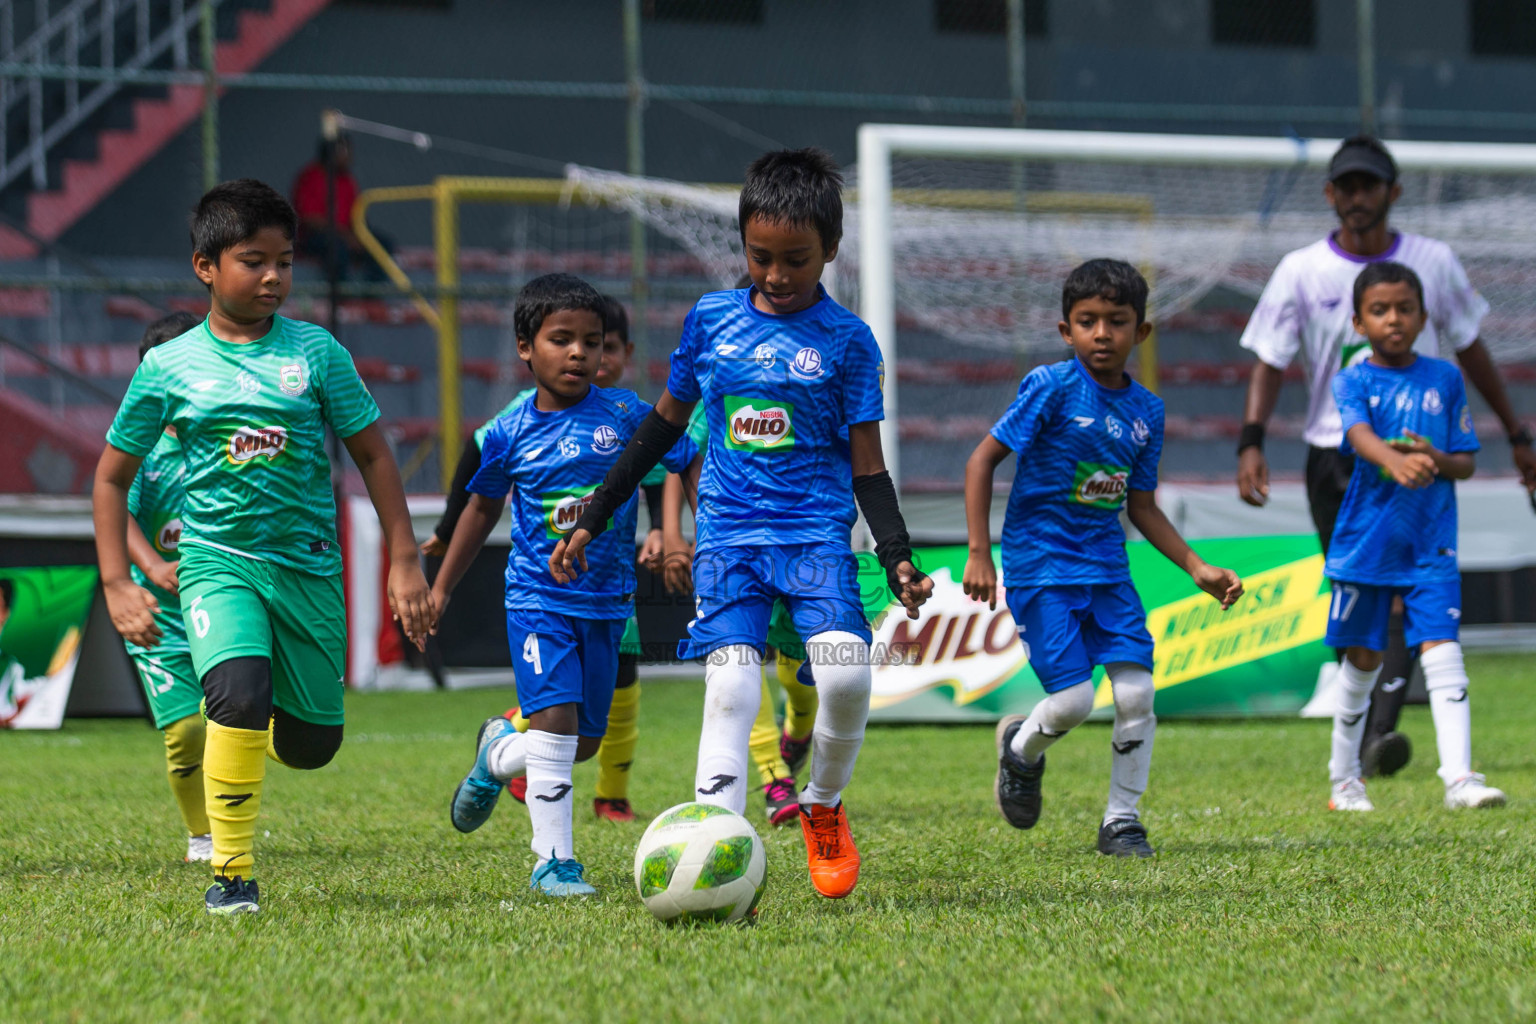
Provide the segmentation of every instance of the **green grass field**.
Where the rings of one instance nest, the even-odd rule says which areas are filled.
[[[875,728],[847,801],[865,864],[857,893],[838,903],[812,894],[798,830],[768,833],[769,879],[758,922],[749,927],[666,929],[644,912],[631,881],[632,852],[646,822],[620,826],[591,819],[592,765],[578,767],[577,851],[601,897],[560,904],[530,895],[526,812],[507,799],[482,831],[463,837],[449,826],[446,801],[467,764],[478,721],[505,706],[505,692],[365,695],[350,700],[348,738],[336,763],[317,773],[269,771],[258,849],[261,915],[212,921],[200,909],[207,867],[185,865],[157,734],[142,722],[70,722],[60,734],[0,734],[0,1018],[7,1020],[345,1020],[730,1019],[1487,1020],[1536,1018],[1533,865],[1536,861],[1536,671],[1529,657],[1471,658],[1477,765],[1512,796],[1505,810],[1453,813],[1442,810],[1428,709],[1413,706],[1404,717],[1417,757],[1402,775],[1371,785],[1377,814],[1345,817],[1326,813],[1327,722],[1164,723],[1143,814],[1161,854],[1152,862],[1114,862],[1093,851],[1108,775],[1108,727],[1086,725],[1052,750],[1043,822],[1028,834],[1009,829],[992,806],[992,729],[971,727]],[[647,682],[633,800],[646,818],[689,795],[702,684]]]

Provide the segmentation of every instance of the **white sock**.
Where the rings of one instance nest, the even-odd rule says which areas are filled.
[[[1155,691],[1151,672],[1142,665],[1120,661],[1105,666],[1112,688],[1115,710],[1115,720],[1112,738],[1112,760],[1109,798],[1104,821],[1138,818],[1137,805],[1148,784],[1156,720],[1153,712]]]
[[[1338,676],[1337,702],[1333,718],[1329,767],[1330,780],[1335,783],[1360,778],[1362,770],[1360,760],[1360,744],[1365,729],[1371,694],[1381,670],[1380,666],[1370,671],[1359,670],[1346,656],[1340,665]]]
[[[494,777],[504,782],[524,773],[527,767],[528,749],[525,735],[514,732],[493,742],[487,753],[487,766]]]
[[[707,659],[705,704],[695,779],[695,799],[701,802],[721,806],[740,814],[745,813],[748,770],[749,737],[759,709],[762,686],[760,674],[761,656],[753,647],[737,644],[718,649]]]
[[[1028,764],[1034,765],[1047,749],[1069,731],[1082,723],[1093,710],[1094,688],[1091,679],[1050,694],[1035,705],[1026,721],[1015,733],[1010,748],[1013,754]]]
[[[531,846],[541,864],[550,859],[570,859],[574,856],[572,825],[572,772],[579,737],[531,730],[522,736],[526,742],[527,805],[532,827]]]
[[[1447,786],[1471,772],[1470,710],[1468,696],[1469,681],[1466,673],[1461,645],[1455,642],[1439,644],[1420,655],[1419,661],[1423,672],[1434,724],[1440,762],[1439,775]]]
[[[801,806],[818,805],[835,808],[849,782],[864,738],[870,704],[871,678],[868,644],[860,637],[844,631],[827,631],[813,636],[806,645],[819,701],[813,734],[810,779],[800,795]]]

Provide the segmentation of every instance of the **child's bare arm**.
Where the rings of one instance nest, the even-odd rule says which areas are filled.
[[[177,565],[162,558],[143,533],[135,519],[130,515],[127,521],[127,547],[129,557],[133,565],[138,567],[153,584],[170,593],[178,593]]]
[[[990,531],[990,518],[996,467],[1013,452],[989,433],[975,449],[966,464],[964,485],[968,542],[968,558],[963,572],[962,585],[966,595],[977,601],[987,600],[990,609],[996,606],[997,576],[992,556],[992,541]]]
[[[1398,484],[1410,488],[1421,488],[1432,482],[1439,469],[1430,456],[1420,451],[1401,452],[1379,437],[1367,422],[1357,422],[1346,433],[1346,437],[1358,456],[1386,471]]]
[[[444,612],[454,589],[458,584],[500,519],[506,499],[493,499],[477,494],[471,494],[445,554],[433,588],[434,605],[439,616]]]
[[[1406,435],[1406,440],[1396,440],[1388,442],[1393,449],[1402,453],[1419,453],[1429,456],[1434,463],[1438,474],[1453,480],[1462,480],[1470,478],[1476,470],[1475,455],[1471,452],[1463,452],[1451,453],[1438,450],[1425,438],[1410,431]]]
[[[102,585],[113,625],[127,641],[149,649],[160,641],[161,633],[153,618],[160,609],[158,603],[148,591],[134,583],[130,576],[127,532],[130,519],[127,502],[128,492],[143,460],[108,444],[99,460],[93,487],[93,521]]]
[[[1155,491],[1129,490],[1127,501],[1127,514],[1132,524],[1162,554],[1189,574],[1199,587],[1221,603],[1223,609],[1229,608],[1244,593],[1241,581],[1233,571],[1209,565],[1187,543],[1155,502]]]
[[[393,613],[400,622],[408,639],[420,649],[424,649],[425,640],[436,619],[431,595],[420,566],[416,544],[399,472],[382,431],[376,422],[342,440],[362,476],[384,532],[390,560],[387,590]]]
[[[682,505],[684,498],[684,479],[676,474],[668,474],[663,487],[663,548],[662,575],[666,591],[670,594],[687,594],[692,592],[691,564],[692,550],[683,535],[681,527]]]

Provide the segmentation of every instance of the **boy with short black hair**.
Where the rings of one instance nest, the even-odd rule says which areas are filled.
[[[185,494],[182,449],[174,427],[167,427],[136,475],[126,500],[131,520],[126,533],[132,580],[154,598],[160,609],[154,617],[162,638],[152,649],[128,642],[127,649],[138,671],[155,726],[164,736],[169,783],[188,834],[186,861],[209,861],[212,857],[212,841],[206,808],[202,765],[206,734],[201,708],[203,692],[193,665],[178,595],[177,562]],[[200,318],[187,312],[176,312],[150,323],[139,345],[140,362],[152,348],[170,341],[199,326]]]
[[[259,910],[252,851],[267,757],[294,768],[316,769],[330,762],[342,741],[346,625],[326,429],[335,431],[357,464],[379,516],[390,555],[387,596],[408,637],[420,646],[432,619],[429,591],[421,572],[399,473],[378,422],[379,412],[346,352],[325,329],[276,315],[291,286],[295,213],[282,196],[260,181],[245,179],[220,184],[202,197],[192,221],[193,270],[210,292],[210,312],[203,324],[146,354],[116,415],[96,474],[93,507],[103,586],[113,623],[128,641],[150,649],[160,640],[156,599],[129,576],[127,494],[140,467],[170,425],[175,427],[186,470],[186,493],[177,577],[192,661],[204,692],[208,732],[202,761],[212,838],[214,883],[204,896],[207,912],[222,915]]]
[[[1136,807],[1148,781],[1154,733],[1153,641],[1147,630],[1145,612],[1131,580],[1119,516],[1122,507],[1141,534],[1227,609],[1243,592],[1235,572],[1207,565],[1186,543],[1154,502],[1165,412],[1161,400],[1130,378],[1124,369],[1134,348],[1148,336],[1146,281],[1135,268],[1119,260],[1095,259],[1073,269],[1064,286],[1059,333],[1074,357],[1035,369],[1023,378],[1016,400],[971,456],[966,468],[966,508],[970,550],[962,581],[966,595],[995,606],[997,582],[989,525],[995,468],[1013,452],[1019,461],[1004,520],[1002,548],[1007,604],[1032,667],[1047,694],[1028,715],[1005,716],[996,729],[999,770],[994,791],[1002,814],[1015,828],[1030,829],[1039,819],[1045,750],[1088,717],[1094,704],[1093,667],[1103,665],[1111,683],[1115,707],[1110,798],[1098,835],[1098,850],[1106,855],[1150,857],[1154,854]]]
[[[1401,597],[1408,649],[1417,649],[1434,722],[1447,808],[1502,806],[1506,795],[1472,770],[1467,676],[1458,637],[1461,600],[1454,480],[1468,479],[1475,470],[1476,441],[1461,372],[1449,362],[1414,353],[1414,344],[1427,321],[1423,288],[1417,273],[1402,264],[1386,261],[1370,264],[1357,276],[1353,290],[1355,330],[1370,343],[1371,357],[1335,376],[1331,388],[1344,425],[1343,453],[1358,455],[1339,515],[1324,571],[1334,588],[1325,643],[1344,650],[1330,761],[1330,810],[1373,811],[1361,777],[1360,740],[1381,666],[1394,597]]]
[[[806,149],[766,153],[750,167],[739,200],[739,221],[753,287],[707,294],[690,311],[673,355],[667,389],[549,565],[557,579],[577,579],[586,568],[584,551],[658,458],[683,434],[695,405],[703,402],[710,440],[700,479],[694,576],[698,613],[679,652],[682,657],[707,657],[705,710],[695,780],[696,798],[742,813],[746,808],[749,738],[761,698],[760,666],[773,603],[782,596],[807,645],[820,702],[812,740],[811,771],[798,803],[811,881],[823,897],[845,898],[856,885],[860,863],[842,799],[864,737],[870,698],[869,628],[859,596],[850,536],[857,505],[864,512],[893,592],[914,618],[933,586],[912,564],[909,541],[880,446],[884,366],[870,328],[828,296],[818,281],[842,238],[841,174],[824,150]]]
[[[515,491],[511,550],[506,573],[507,627],[521,708],[531,726],[522,734],[501,714],[486,720],[478,732],[475,762],[453,796],[450,819],[461,832],[474,831],[490,817],[505,783],[523,773],[536,862],[529,887],[548,895],[564,897],[594,894],[574,853],[572,830],[572,767],[596,753],[604,736],[618,668],[620,640],[633,609],[635,578],[632,564],[636,506],[632,499],[613,511],[614,530],[593,548],[593,571],[572,587],[561,586],[550,576],[548,560],[557,540],[566,535],[650,407],[629,390],[594,386],[605,333],[603,299],[585,281],[567,274],[549,274],[529,282],[518,295],[514,318],[519,354],[535,376],[537,394],[495,421],[485,437],[479,468],[467,486],[471,497],[455,531],[434,586],[437,607],[441,609],[499,519],[508,494]],[[663,457],[668,470],[681,473],[698,450],[684,437]]]

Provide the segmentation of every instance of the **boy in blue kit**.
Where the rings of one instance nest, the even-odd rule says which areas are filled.
[[[1145,319],[1148,284],[1135,268],[1119,260],[1095,259],[1075,268],[1064,285],[1060,331],[1074,358],[1033,370],[1023,379],[1016,400],[967,461],[966,504],[970,553],[962,578],[966,595],[995,607],[997,578],[992,560],[989,517],[995,467],[1015,451],[1019,462],[1005,516],[1002,545],[1006,599],[1031,664],[1047,695],[1027,716],[1004,717],[996,730],[1000,765],[995,790],[999,809],[1012,826],[1028,830],[1039,820],[1046,749],[1089,716],[1094,702],[1093,668],[1102,664],[1111,682],[1115,707],[1110,797],[1098,836],[1098,850],[1107,856],[1153,856],[1136,804],[1147,786],[1154,733],[1153,641],[1147,630],[1145,612],[1131,581],[1119,513],[1124,508],[1131,522],[1156,549],[1189,573],[1196,584],[1227,608],[1242,594],[1241,582],[1233,571],[1211,566],[1194,553],[1154,502],[1163,433],[1164,403],[1124,372],[1130,353],[1151,331]]]
[[[1473,431],[1462,375],[1452,363],[1415,354],[1412,346],[1426,323],[1422,284],[1412,269],[1390,261],[1371,264],[1357,276],[1353,292],[1355,329],[1369,341],[1373,355],[1336,376],[1332,385],[1345,433],[1341,451],[1358,456],[1324,569],[1334,588],[1325,643],[1345,652],[1332,734],[1330,810],[1373,811],[1362,778],[1359,748],[1375,681],[1380,671],[1393,598],[1402,596],[1408,648],[1418,648],[1435,727],[1445,805],[1451,809],[1503,805],[1506,795],[1472,770],[1467,676],[1458,639],[1461,600],[1454,481],[1471,477],[1479,444]]]
[[[759,708],[761,660],[773,602],[782,596],[807,647],[821,704],[813,733],[810,781],[798,797],[812,883],[827,898],[845,897],[856,885],[860,863],[841,798],[863,740],[870,696],[869,629],[859,597],[850,534],[859,502],[893,591],[914,618],[933,584],[912,566],[909,541],[880,447],[883,363],[869,327],[830,298],[818,283],[824,267],[836,254],[842,227],[841,177],[827,153],[810,149],[767,153],[750,167],[739,201],[739,219],[753,287],[706,294],[688,314],[665,391],[567,540],[558,545],[549,566],[557,579],[581,580],[588,544],[597,545],[611,512],[629,499],[645,472],[682,436],[695,405],[703,402],[710,441],[700,477],[694,567],[697,613],[679,655],[707,658],[705,711],[695,783],[696,799],[744,812],[748,782],[749,735]]]
[[[574,586],[559,586],[547,570],[555,542],[569,533],[597,487],[650,409],[631,391],[594,386],[605,334],[605,308],[601,296],[580,278],[555,273],[530,281],[518,295],[514,317],[519,353],[535,376],[537,394],[497,419],[485,436],[479,469],[469,483],[470,500],[453,535],[434,587],[443,605],[499,519],[508,494],[515,491],[506,598],[508,633],[521,708],[531,721],[528,733],[518,733],[503,715],[492,716],[480,727],[474,764],[452,797],[451,819],[459,831],[472,832],[488,819],[506,782],[524,772],[536,863],[530,887],[557,897],[595,893],[574,856],[572,830],[572,767],[595,754],[604,735],[617,672],[620,640],[633,607],[635,577],[632,562],[637,503],[631,499],[612,511],[613,532],[593,546],[593,570]],[[683,472],[698,451],[685,437],[660,460],[673,472]]]

